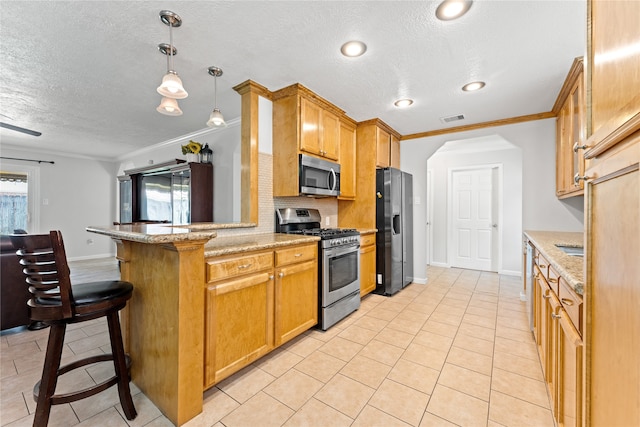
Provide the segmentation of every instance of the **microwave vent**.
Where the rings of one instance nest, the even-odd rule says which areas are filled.
[[[456,115],[445,117],[440,118],[441,122],[446,123],[454,122],[455,121],[464,120],[465,118],[463,114],[458,114],[460,115]]]

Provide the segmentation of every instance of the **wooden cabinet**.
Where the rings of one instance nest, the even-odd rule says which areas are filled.
[[[318,104],[304,97],[300,97],[300,142],[299,149],[304,152],[337,161],[339,158],[339,121],[338,116],[327,110],[325,110]]]
[[[535,248],[534,261],[534,281],[533,297],[534,335],[543,372],[543,376],[548,390],[552,412],[558,425],[569,426],[581,426],[583,415],[583,385],[584,380],[582,326],[581,318],[582,306],[582,298],[573,291],[544,256]]]
[[[276,347],[302,333],[317,323],[318,308],[317,303],[317,243],[286,248],[211,258],[206,261],[206,278],[205,299],[204,389],[208,388],[268,353]]]
[[[587,79],[587,112],[589,136],[586,142],[590,147],[584,155],[590,162],[586,172],[585,197],[586,261],[585,300],[585,343],[586,408],[584,424],[592,426],[640,426],[640,364],[637,359],[640,352],[640,223],[640,77],[640,55],[632,52],[631,46],[637,46],[640,34],[637,18],[640,14],[640,2],[634,1],[618,2],[588,1],[588,10]]]
[[[205,314],[205,378],[204,387],[207,388],[232,374],[270,351],[274,348],[274,334],[273,329],[274,305],[273,252],[269,251],[243,256],[225,258],[207,262],[207,281],[211,282],[206,289]]]
[[[276,272],[275,297],[276,301],[275,314],[275,345],[280,346],[318,323],[318,287],[317,264],[317,245],[280,250],[276,251]]]
[[[399,135],[392,133],[382,127],[378,127],[376,131],[376,167],[381,168],[392,167],[400,169],[400,150]]]
[[[556,129],[556,194],[560,199],[584,194],[584,186],[583,181],[575,178],[583,176],[585,167],[584,154],[586,135],[585,104],[583,62],[583,57],[575,59],[554,106],[552,111],[557,114]]]
[[[340,195],[338,198],[342,200],[355,200],[357,187],[356,184],[356,124],[345,117],[340,123],[340,152],[341,156],[340,189]]]
[[[375,240],[376,234],[372,232],[372,233],[361,234],[360,263],[360,296],[363,297],[376,289],[376,251]]]
[[[303,153],[335,162],[342,163],[340,150],[343,145],[343,141],[341,136],[342,124],[349,121],[342,110],[303,86],[299,84],[294,84],[272,93],[273,109],[273,195],[277,197],[294,196],[300,196],[298,179],[299,155]],[[348,158],[346,162],[353,162],[353,158]],[[347,192],[351,190],[347,182]],[[351,167],[347,163],[346,170]]]
[[[379,119],[375,119],[358,123],[356,130],[356,168],[357,172],[356,181],[357,194],[353,200],[339,200],[338,206],[339,226],[363,229],[375,229],[376,223],[376,168],[380,166],[378,151],[382,149],[382,157],[389,149],[389,137],[393,136],[399,138],[399,134]],[[378,144],[383,140],[387,142],[384,144]]]
[[[205,163],[187,163],[178,159],[164,163],[125,171],[125,175],[118,177],[120,185],[120,216],[119,221],[123,223],[138,222],[170,222],[177,225],[199,222],[213,222],[213,165]]]

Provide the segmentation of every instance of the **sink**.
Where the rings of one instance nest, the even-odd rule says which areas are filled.
[[[555,246],[557,247],[568,255],[572,256],[583,257],[584,255],[584,248],[582,247],[563,245],[556,244]]]

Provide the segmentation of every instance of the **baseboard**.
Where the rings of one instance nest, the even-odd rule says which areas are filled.
[[[431,262],[430,265],[431,266],[437,267],[450,268],[450,265],[447,263]]]
[[[516,271],[512,270],[500,270],[499,269],[498,274],[512,276],[516,276],[520,277],[522,276],[522,272],[517,270]]]
[[[413,283],[419,284],[423,284],[423,285],[427,283],[427,278],[415,278],[415,276],[412,282]]]
[[[108,258],[113,258],[115,257],[115,253],[109,253],[105,254],[99,254],[87,256],[75,257],[68,257],[68,261],[78,261],[95,259]]]

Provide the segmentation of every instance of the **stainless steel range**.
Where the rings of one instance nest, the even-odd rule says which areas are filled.
[[[319,243],[319,326],[322,330],[326,330],[352,312],[358,309],[360,305],[360,258],[359,254],[360,242],[360,233],[354,229],[325,229],[320,227],[321,219],[319,211],[315,209],[297,208],[276,209],[276,232],[319,236],[321,239]]]

